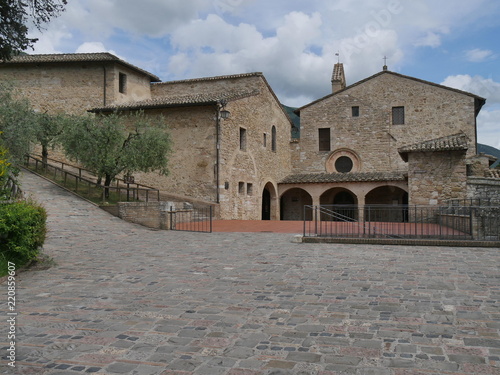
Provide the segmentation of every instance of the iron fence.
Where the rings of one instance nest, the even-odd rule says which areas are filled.
[[[169,212],[170,218],[170,230],[212,233],[213,209],[211,205],[207,207],[193,207],[178,209],[171,207]]]
[[[304,237],[343,237],[366,238],[419,239],[466,240],[498,241],[500,237],[500,206],[496,205],[482,206],[467,206],[451,204],[446,206],[419,206],[399,205],[395,206],[377,205],[358,206],[354,205],[335,205],[305,206],[304,216],[310,220],[304,220]]]
[[[114,199],[118,201],[141,201],[160,200],[160,190],[136,183],[132,183],[115,177],[112,186],[105,186],[94,181],[94,177],[90,175],[90,172],[78,167],[72,166],[66,163],[56,162],[62,165],[60,167],[47,163],[38,158],[31,155],[26,155],[26,167],[32,169],[36,172],[43,172],[47,177],[82,196],[88,199],[106,201],[106,194],[110,192],[115,193]],[[77,173],[64,168],[69,166],[74,170],[76,167]]]

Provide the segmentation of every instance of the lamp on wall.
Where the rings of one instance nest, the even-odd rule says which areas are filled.
[[[230,117],[230,113],[229,111],[225,109],[227,102],[226,100],[221,100],[220,103],[220,108],[219,112],[221,120],[222,119],[227,119]]]
[[[230,116],[230,112],[224,109],[220,110],[220,115],[222,119],[228,119]]]

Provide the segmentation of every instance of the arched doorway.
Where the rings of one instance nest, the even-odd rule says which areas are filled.
[[[404,222],[408,220],[408,193],[400,187],[385,185],[387,186],[381,186],[370,191],[365,198],[365,218],[372,221],[391,222]]]
[[[355,221],[358,219],[357,198],[354,193],[344,188],[334,188],[324,192],[320,198],[321,206],[325,208],[327,213],[322,215],[322,220],[347,221]]]
[[[264,187],[262,193],[261,218],[263,220],[276,220],[278,215],[277,208],[277,192],[275,187],[272,182],[268,182]]]
[[[288,190],[281,196],[280,203],[281,210],[280,215],[281,220],[312,220],[312,214],[311,210],[304,212],[304,206],[312,206],[313,202],[311,195],[306,191],[300,188],[293,188]]]
[[[267,188],[264,188],[262,196],[262,220],[271,220],[271,194]]]

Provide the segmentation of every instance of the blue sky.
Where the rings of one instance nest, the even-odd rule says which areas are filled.
[[[64,13],[50,23],[42,33],[37,32],[32,35],[39,38],[33,53],[111,52],[125,60],[157,75],[164,81],[180,79],[262,71],[282,103],[291,106],[302,106],[329,93],[332,69],[338,52],[345,69],[348,85],[381,71],[386,55],[389,70],[474,93],[488,99],[478,118],[478,142],[500,148],[500,1],[494,0],[197,0],[70,0]]]

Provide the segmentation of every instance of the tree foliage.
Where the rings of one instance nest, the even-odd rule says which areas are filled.
[[[66,129],[61,139],[67,156],[76,160],[93,172],[100,178],[105,177],[104,186],[109,187],[113,179],[123,172],[129,174],[140,171],[145,172],[157,171],[161,174],[168,174],[168,158],[171,148],[171,140],[161,117],[155,117],[145,116],[142,112],[126,117],[113,114],[107,116],[85,117],[77,117]]]
[[[0,85],[0,130],[2,133],[0,136],[3,140],[5,147],[9,150],[12,162],[17,163],[22,162],[24,155],[30,151],[34,137],[34,126],[36,123],[36,115],[27,100],[15,99],[12,94],[14,90],[10,85]]]
[[[28,37],[29,27],[27,26],[31,23],[39,30],[54,17],[58,16],[63,10],[68,1],[64,0],[0,0],[0,60],[9,60],[12,56],[33,46],[37,39]]]
[[[42,161],[47,164],[48,158],[48,149],[57,146],[59,142],[59,138],[71,120],[69,116],[63,114],[51,115],[47,113],[37,113],[34,118],[33,131],[35,141],[42,146]]]

